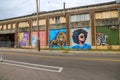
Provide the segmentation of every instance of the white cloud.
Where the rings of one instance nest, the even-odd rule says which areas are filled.
[[[36,3],[35,1],[37,0],[18,0],[20,1],[16,0],[0,0],[0,20],[3,19],[15,17],[25,15],[31,14],[35,12],[36,12]],[[40,0],[40,11],[49,11],[53,10],[62,9],[63,7],[63,2],[67,3],[66,4],[66,8],[75,7],[80,6],[93,4],[106,2],[113,1],[115,0],[80,0],[82,1],[78,0]]]

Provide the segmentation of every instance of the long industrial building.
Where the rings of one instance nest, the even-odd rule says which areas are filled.
[[[37,26],[37,18],[36,13],[29,15],[18,17],[8,19],[0,20],[0,47],[15,47],[17,48],[22,47],[26,47],[37,48],[38,44],[38,33],[39,31],[40,43],[40,47],[43,48],[60,48],[79,49],[120,49],[120,4],[115,1],[111,1],[113,2],[109,2],[91,5],[77,7],[71,8],[64,8],[59,10],[40,12],[39,15],[39,29]]]

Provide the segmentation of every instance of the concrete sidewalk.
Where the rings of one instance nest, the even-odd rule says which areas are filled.
[[[22,52],[25,53],[23,52],[32,53],[38,53],[45,54],[58,55],[73,55],[86,54],[119,54],[120,56],[120,51],[97,51],[87,50],[85,51],[81,50],[83,51],[77,50],[79,51],[75,50],[71,51],[73,50],[43,50],[39,51],[34,49],[28,49],[14,48],[0,48],[0,52],[4,52],[5,51],[9,52],[9,50],[12,52],[18,51],[22,53]]]

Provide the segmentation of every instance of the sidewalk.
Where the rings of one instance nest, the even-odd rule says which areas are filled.
[[[34,53],[39,53],[44,54],[57,55],[73,55],[86,54],[119,54],[120,56],[120,51],[99,51],[87,50],[85,51],[81,50],[83,51],[77,50],[79,51],[75,50],[71,51],[73,50],[43,50],[39,51],[34,49],[28,49],[14,48],[0,48],[0,53],[1,51],[5,51],[9,52],[9,50],[13,52],[16,51],[22,52],[25,53],[23,52]]]

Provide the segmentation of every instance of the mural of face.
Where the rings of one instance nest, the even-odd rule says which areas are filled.
[[[87,33],[88,34],[85,30],[82,29],[78,29],[74,31],[72,36],[73,40],[74,43],[79,44],[84,44],[85,41],[87,37]]]
[[[79,43],[81,46],[84,42],[85,40],[85,37],[83,33],[81,33],[81,35],[80,33],[78,37]]]
[[[56,45],[60,47],[63,47],[65,45],[66,41],[66,34],[63,32],[59,32],[56,39],[51,42],[51,45]]]
[[[91,49],[91,45],[86,43],[85,43],[87,38],[88,32],[84,29],[77,29],[73,31],[72,38],[74,43],[75,43],[77,44],[71,47],[74,49]]]
[[[61,43],[66,42],[66,34],[64,32],[60,32],[57,36],[58,43],[59,41],[60,43],[63,42]]]
[[[27,32],[23,32],[25,33],[19,33],[20,37],[19,35],[20,39],[19,42],[20,40],[19,45],[22,46],[28,46],[29,44],[29,33]]]

